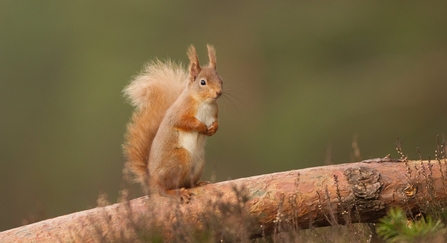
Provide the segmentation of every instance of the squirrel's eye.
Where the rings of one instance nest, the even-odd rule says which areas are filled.
[[[203,78],[200,82],[200,83],[202,86],[206,85],[206,82]]]

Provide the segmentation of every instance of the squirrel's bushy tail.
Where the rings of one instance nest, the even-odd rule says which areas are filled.
[[[131,171],[136,177],[135,179],[143,185],[147,183],[144,179],[147,173],[147,167],[150,148],[159,126],[167,110],[175,101],[186,86],[189,73],[179,64],[170,61],[162,62],[157,60],[147,64],[139,75],[135,77],[127,87],[123,91],[125,96],[135,108],[131,121],[128,125],[123,147],[126,160],[126,169]]]

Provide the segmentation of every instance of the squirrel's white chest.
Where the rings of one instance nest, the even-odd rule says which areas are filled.
[[[196,157],[203,157],[204,149],[205,135],[201,134],[196,131],[191,131],[187,132],[181,131],[180,130],[179,139],[180,146],[184,148],[190,152],[192,157],[193,157],[193,161],[197,159]],[[215,115],[217,107],[215,104],[210,104],[206,103],[200,105],[195,116],[197,119],[209,127],[213,123],[215,119]]]
[[[201,103],[198,108],[197,113],[195,116],[196,118],[209,127],[214,121],[215,119],[215,115],[217,107],[216,104],[212,103],[211,104],[207,103]]]

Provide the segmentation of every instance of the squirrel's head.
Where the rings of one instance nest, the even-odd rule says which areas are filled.
[[[214,101],[222,95],[223,82],[216,70],[216,55],[214,47],[210,45],[207,45],[209,61],[209,65],[201,67],[199,63],[198,57],[195,49],[193,45],[191,45],[188,50],[188,56],[190,60],[189,71],[190,74],[188,86],[192,88],[197,94],[196,98],[202,100]]]

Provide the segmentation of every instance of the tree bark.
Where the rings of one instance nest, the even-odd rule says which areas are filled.
[[[232,229],[241,238],[265,236],[279,231],[303,229],[314,227],[349,224],[358,222],[367,223],[377,222],[392,207],[399,207],[412,212],[428,210],[427,205],[432,205],[447,200],[445,181],[447,170],[446,161],[401,161],[384,158],[344,164],[317,167],[263,175],[210,184],[205,186],[189,189],[194,195],[190,204],[179,204],[177,199],[153,195],[71,214],[0,232],[1,242],[65,242],[130,241],[137,238],[146,239],[153,237],[176,237],[212,228],[216,235],[223,237],[224,231]]]

